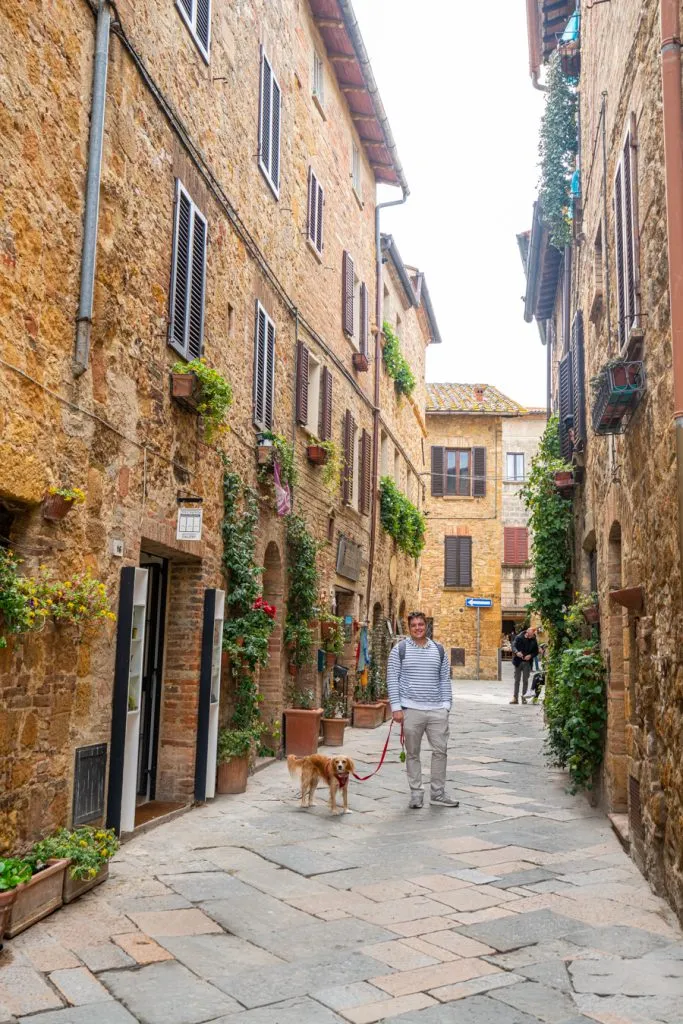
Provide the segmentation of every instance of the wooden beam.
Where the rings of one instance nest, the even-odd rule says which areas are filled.
[[[328,57],[331,61],[341,63],[355,63],[357,59],[355,55],[328,51]]]
[[[343,20],[339,18],[318,16],[314,16],[314,20],[317,26],[322,29],[325,28],[343,28],[344,24]]]
[[[367,92],[367,86],[357,86],[343,85],[341,88],[344,93],[358,94],[362,94]]]

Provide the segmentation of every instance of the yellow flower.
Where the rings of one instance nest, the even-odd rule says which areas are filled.
[[[70,589],[72,585],[73,584],[69,581],[64,582],[64,586],[66,589]]]
[[[87,841],[81,839],[79,845],[84,848],[88,846]]]

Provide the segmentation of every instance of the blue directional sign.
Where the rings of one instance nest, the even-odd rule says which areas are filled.
[[[466,606],[472,608],[491,608],[493,604],[493,600],[488,598],[466,598]]]

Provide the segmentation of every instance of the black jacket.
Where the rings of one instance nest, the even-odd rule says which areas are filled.
[[[514,651],[513,663],[515,666],[524,662],[523,655],[531,655],[531,660],[538,655],[539,651],[538,643],[535,636],[532,638],[527,638],[523,630],[515,639],[513,645],[513,653]]]

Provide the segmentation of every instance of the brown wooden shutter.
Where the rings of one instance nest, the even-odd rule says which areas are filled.
[[[307,236],[309,240],[314,240],[315,236],[314,219],[315,213],[313,184],[315,177],[310,166],[308,172],[308,188],[307,211]]]
[[[472,493],[473,497],[484,497],[486,494],[486,474],[487,468],[486,447],[475,447],[473,450],[473,480]]]
[[[188,359],[197,359],[201,357],[203,344],[204,307],[207,225],[204,219],[195,208],[193,212],[192,271],[189,298],[189,314],[187,348]]]
[[[360,287],[360,312],[359,335],[359,347],[360,353],[367,356],[368,352],[369,318],[369,313],[368,290],[364,281]]]
[[[567,462],[571,461],[573,443],[570,433],[573,423],[572,378],[572,354],[571,349],[560,362],[558,368],[559,394],[559,414],[560,436],[562,456]]]
[[[321,441],[331,440],[332,436],[332,373],[324,366],[322,370],[321,389],[320,416],[319,421],[319,437]]]
[[[585,384],[584,376],[585,372],[583,315],[581,311],[577,311],[574,318],[572,333],[572,360],[573,382],[573,416],[574,444],[581,441],[585,443],[587,439]]]
[[[468,536],[446,536],[445,544],[444,586],[472,587],[472,538]]]
[[[504,527],[504,563],[510,565],[524,565],[528,560],[528,529],[525,527]]]
[[[172,292],[173,296],[171,307],[171,326],[169,334],[170,343],[181,355],[186,356],[187,296],[191,270],[190,245],[192,210],[191,201],[178,182],[177,189]]]
[[[372,484],[372,451],[371,436],[369,432],[363,429],[361,440],[361,469],[360,492],[360,510],[362,514],[369,515],[371,508]]]
[[[343,330],[348,336],[353,336],[354,330],[353,290],[354,272],[354,263],[352,258],[348,251],[344,251],[343,255],[342,276],[342,324]]]
[[[615,178],[614,195],[615,241],[617,288],[617,302],[618,336],[620,346],[623,345],[626,335],[625,325],[626,311],[626,298],[624,284],[624,273],[625,259],[623,203],[623,167],[620,165]]]
[[[431,446],[431,492],[432,496],[444,496],[444,448],[440,446]]]
[[[267,318],[266,361],[265,394],[264,420],[266,429],[272,429],[273,421],[274,389],[274,356],[275,334],[275,327],[270,318]]]
[[[636,297],[636,288],[635,283],[636,271],[635,264],[634,197],[633,180],[631,160],[631,133],[629,132],[626,138],[623,153],[623,182],[624,216],[625,281],[624,286],[626,302],[625,319],[625,339],[628,339],[631,327],[635,325]]]
[[[445,543],[444,580],[444,586],[457,586],[458,574],[458,544],[459,538],[454,536],[445,536]]]
[[[344,464],[342,474],[342,500],[344,504],[350,504],[353,496],[353,441],[354,423],[352,415],[350,411],[346,410],[344,419],[343,438],[343,448]]]
[[[296,387],[296,415],[297,423],[301,425],[306,425],[308,421],[308,400],[309,378],[309,350],[300,340],[297,345],[297,364]]]
[[[515,527],[504,527],[504,555],[503,560],[505,564],[514,564],[515,560]]]
[[[518,529],[517,535],[516,552],[518,564],[524,564],[528,562],[528,530],[525,526]]]
[[[316,233],[315,244],[318,252],[322,253],[324,245],[323,234],[323,221],[324,193],[322,188],[318,182],[316,200]]]
[[[264,409],[265,405],[265,377],[266,355],[266,314],[257,300],[256,305],[255,328],[254,355],[253,421],[255,425],[261,429],[265,429]]]

